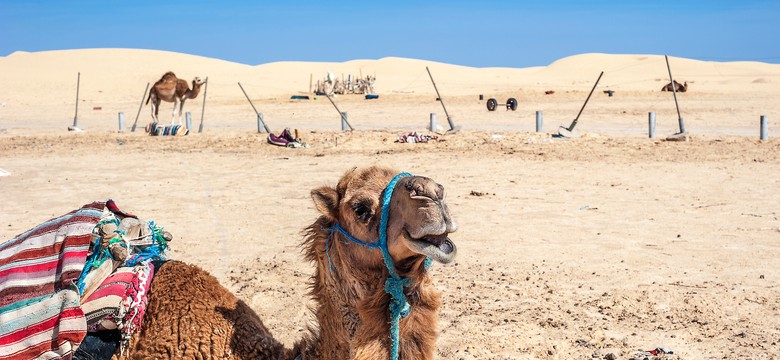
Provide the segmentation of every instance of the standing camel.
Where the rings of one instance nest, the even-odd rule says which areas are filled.
[[[156,82],[152,88],[147,99],[146,104],[152,103],[151,111],[153,120],[159,122],[158,116],[159,106],[162,101],[174,103],[171,125],[177,121],[181,124],[181,117],[183,113],[183,105],[187,99],[193,99],[197,97],[200,91],[201,86],[206,82],[199,77],[195,77],[192,81],[192,89],[190,89],[186,81],[182,79],[178,79],[174,73],[170,71],[164,74],[161,79]]]
[[[335,187],[325,186],[310,191],[315,206],[321,215],[305,229],[301,247],[306,259],[314,264],[309,293],[314,302],[312,309],[317,322],[290,350],[275,340],[258,315],[221,285],[214,277],[198,267],[177,261],[169,261],[158,269],[152,283],[142,331],[136,332],[122,358],[137,359],[297,359],[351,360],[391,359],[395,349],[399,359],[429,360],[434,358],[438,315],[441,304],[441,295],[434,285],[428,267],[431,259],[440,263],[450,263],[458,252],[448,235],[458,229],[444,201],[444,188],[429,178],[409,175],[387,168],[377,166],[348,171]],[[397,330],[397,345],[391,341],[392,329]],[[398,327],[392,325],[395,313]]]

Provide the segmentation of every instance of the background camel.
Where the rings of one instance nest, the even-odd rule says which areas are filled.
[[[661,91],[671,91],[682,92],[686,92],[688,87],[687,81],[683,84],[681,84],[675,80],[674,79],[673,83],[671,82],[664,86]],[[674,83],[674,87],[673,89],[673,85]]]
[[[391,354],[389,313],[391,298],[385,290],[385,281],[390,273],[379,250],[346,239],[346,235],[335,230],[339,226],[358,240],[367,243],[376,243],[380,233],[382,213],[382,195],[392,189],[384,189],[399,171],[380,167],[371,167],[347,172],[335,187],[321,187],[310,192],[315,204],[322,215],[306,229],[301,246],[307,260],[314,262],[315,270],[310,280],[310,294],[315,303],[313,311],[318,323],[290,350],[274,339],[259,317],[243,302],[222,287],[214,277],[197,267],[176,261],[168,262],[159,269],[151,287],[149,303],[142,331],[135,336],[125,357],[135,359],[220,358],[239,359],[389,359]],[[444,264],[454,259],[457,250],[447,235],[458,230],[444,201],[444,188],[429,178],[409,176],[400,178],[393,188],[386,225],[387,249],[398,275],[409,282],[403,292],[410,306],[410,313],[399,322],[399,359],[433,359],[441,294],[435,289],[425,265],[427,257]]]
[[[187,99],[193,99],[197,97],[201,87],[206,81],[196,76],[192,81],[192,89],[190,89],[186,81],[178,78],[173,72],[169,71],[164,74],[154,85],[151,90],[147,99],[146,104],[152,103],[151,111],[152,117],[155,122],[159,121],[158,116],[159,106],[161,101],[172,102],[174,103],[172,114],[172,125],[177,120],[180,125],[183,112],[183,105]]]

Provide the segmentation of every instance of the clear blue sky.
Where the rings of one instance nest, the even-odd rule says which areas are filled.
[[[685,0],[622,1],[613,0],[575,1],[357,1],[347,0],[334,3],[307,0],[263,2],[249,1],[132,1],[0,0],[0,57],[14,52],[107,47],[154,49],[188,53],[253,65],[277,61],[343,61],[355,59],[376,59],[388,56],[408,57],[478,67],[522,67],[544,65],[563,57],[589,52],[643,54],[662,54],[706,60],[730,61],[751,60],[780,63],[780,0],[715,1]]]

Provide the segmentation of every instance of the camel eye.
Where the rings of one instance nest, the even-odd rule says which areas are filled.
[[[373,213],[369,203],[365,202],[358,202],[353,205],[353,209],[358,219],[363,222],[367,222],[372,217]]]

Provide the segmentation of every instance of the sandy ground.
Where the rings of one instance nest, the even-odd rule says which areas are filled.
[[[156,138],[135,134],[76,134],[0,137],[0,163],[12,175],[0,178],[2,211],[0,236],[7,239],[46,219],[96,199],[114,198],[125,208],[156,220],[176,235],[172,257],[203,265],[256,310],[278,337],[290,345],[309,322],[304,281],[313,268],[298,253],[299,231],[317,216],[307,192],[320,184],[334,184],[339,175],[353,165],[384,164],[432,177],[447,187],[450,205],[461,225],[454,237],[460,249],[456,263],[432,269],[439,288],[445,292],[438,354],[444,359],[586,358],[595,352],[626,358],[638,349],[671,348],[683,359],[770,358],[780,351],[779,281],[780,197],[780,143],[740,138],[695,139],[687,143],[601,137],[561,140],[525,132],[469,132],[443,137],[443,141],[426,144],[394,144],[394,132],[374,132],[347,134],[332,132],[306,133],[310,149],[290,149],[267,146],[262,136],[243,132],[196,135],[184,138]]]
[[[273,129],[296,127],[309,148],[289,149],[266,145],[265,135],[255,133],[254,114],[240,92],[228,95],[210,88],[204,133],[175,138],[116,131],[118,110],[127,113],[126,128],[131,126],[143,88],[121,97],[82,103],[79,122],[85,133],[67,133],[73,114],[72,98],[57,95],[59,86],[51,85],[50,96],[37,99],[7,71],[0,72],[5,81],[0,108],[0,167],[11,174],[0,178],[0,239],[8,239],[41,222],[94,200],[115,199],[123,208],[159,223],[174,234],[171,257],[202,265],[257,311],[278,338],[290,345],[310,323],[305,283],[313,268],[299,254],[300,231],[317,217],[308,192],[317,185],[332,184],[350,167],[381,164],[433,178],[446,187],[450,206],[461,227],[452,237],[460,249],[454,264],[433,266],[432,273],[444,295],[437,355],[443,359],[545,359],[628,358],[641,349],[671,348],[680,359],[776,359],[780,349],[780,141],[758,141],[758,114],[769,114],[770,130],[778,128],[777,76],[754,66],[746,78],[765,78],[765,90],[728,91],[714,85],[707,91],[680,94],[691,142],[672,142],[647,138],[647,111],[659,113],[659,138],[675,132],[677,119],[671,96],[654,90],[663,74],[644,74],[646,90],[632,83],[611,98],[597,91],[581,118],[579,139],[559,139],[549,136],[575,116],[591,85],[583,84],[548,95],[537,89],[498,88],[486,97],[523,99],[519,111],[487,113],[476,92],[444,98],[463,131],[426,144],[395,144],[398,133],[426,128],[430,111],[439,113],[439,124],[447,126],[440,106],[427,94],[391,92],[372,103],[345,95],[337,100],[358,131],[351,133],[338,132],[339,118],[326,99],[292,102],[284,91],[254,99]],[[544,133],[533,132],[535,110],[545,111]],[[492,69],[496,74],[550,70],[546,69]],[[697,80],[699,84],[719,83],[716,73]],[[200,103],[196,98],[189,109],[198,123]],[[13,56],[0,60],[0,69],[13,68],[8,62]],[[236,63],[217,68],[228,76]],[[148,123],[148,108],[144,108],[139,125]],[[587,73],[585,82],[592,82],[598,74]],[[566,63],[556,65],[564,78]],[[98,92],[86,91],[85,98],[94,98]]]

